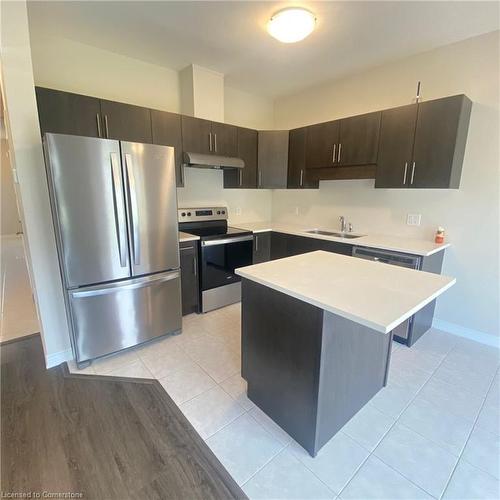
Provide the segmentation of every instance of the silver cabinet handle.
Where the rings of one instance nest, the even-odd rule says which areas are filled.
[[[247,241],[251,241],[253,238],[252,234],[247,236],[245,236],[230,238],[220,239],[204,241],[202,243],[202,247],[209,246],[213,246],[233,243]]]
[[[410,183],[412,185],[414,181],[414,177],[416,164],[415,161],[414,161],[412,165],[412,169]]]
[[[405,161],[404,172],[403,181],[403,185],[405,185],[406,184],[407,172],[408,163],[406,162]]]
[[[132,243],[134,265],[139,265],[140,261],[140,248],[139,231],[138,208],[134,173],[132,163],[132,158],[130,154],[125,154],[125,160],[129,191],[129,198],[131,207],[131,211],[130,224],[131,222],[133,245]]]
[[[254,240],[255,238],[255,250],[257,253],[258,249],[258,235],[255,235]]]
[[[110,153],[111,167],[111,171],[113,190],[113,203],[115,215],[115,220],[117,236],[117,240],[120,259],[120,267],[127,267],[126,237],[126,232],[124,212],[125,212],[124,205],[123,194],[120,169],[118,163],[118,153]]]
[[[99,113],[96,114],[97,127],[98,137],[101,138],[102,136],[101,128],[100,117]]]
[[[184,184],[184,169],[183,164],[181,164],[179,169],[180,179],[180,185],[183,186]]]
[[[242,184],[242,172],[240,168],[239,173],[239,185],[241,188]]]
[[[109,132],[108,123],[108,119],[107,115],[104,115],[105,129],[106,134],[106,138],[109,138]]]
[[[194,276],[197,276],[197,261],[196,254],[193,259],[193,272]]]
[[[342,145],[343,144],[339,143],[338,152],[338,157],[337,162],[340,163],[341,159],[341,151]]]
[[[212,134],[210,131],[209,136],[209,151],[212,152]]]
[[[336,144],[333,144],[332,162],[333,163],[335,163],[336,151]]]
[[[217,151],[217,135],[218,134],[214,133],[214,149],[216,153]]]
[[[304,186],[303,185],[303,173],[304,173],[303,169],[301,169],[300,174],[300,187]]]
[[[262,173],[259,169],[258,178],[258,184],[260,188],[262,185]]]

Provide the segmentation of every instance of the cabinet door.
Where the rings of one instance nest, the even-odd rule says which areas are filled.
[[[290,129],[289,136],[288,176],[287,188],[319,188],[319,181],[310,179],[311,175],[306,169],[305,161],[306,159],[306,141],[307,127],[291,130]]]
[[[271,232],[255,233],[254,236],[253,260],[253,264],[269,261],[271,256]]]
[[[100,100],[92,97],[38,87],[35,87],[40,126],[42,134],[48,132],[64,134],[94,137],[102,137],[102,128],[100,118],[101,111]]]
[[[407,186],[409,181],[417,115],[417,105],[416,104],[386,110],[382,112],[379,147],[375,183],[375,188],[401,188]]]
[[[237,156],[243,160],[245,164],[244,169],[228,169],[224,170],[224,188],[257,188],[257,138],[258,134],[256,130],[248,129],[239,127],[237,142],[238,146],[237,151]]]
[[[155,110],[151,110],[152,138],[153,144],[171,146],[175,148],[176,185],[181,188],[184,184],[183,179],[182,157],[183,153],[182,148],[181,121],[181,116],[177,114]]]
[[[283,130],[279,131],[258,131],[258,187],[271,189],[276,188],[287,188],[288,162],[288,130]]]
[[[271,260],[275,260],[289,256],[288,254],[287,243],[288,235],[283,233],[279,233],[274,231],[271,234],[271,253],[270,251]]]
[[[412,165],[409,174],[409,187],[416,188],[458,188],[459,184],[470,116],[471,102],[465,95],[459,95],[426,102],[419,103]]]
[[[237,156],[237,146],[238,128],[235,126],[216,122],[212,122],[212,139],[213,143],[212,152],[217,155],[234,157]]]
[[[111,101],[101,100],[101,111],[103,116],[104,128],[104,135],[106,138],[141,143],[152,143],[151,122],[151,114],[149,109],[137,106]]]
[[[196,241],[190,241],[180,243],[181,288],[182,292],[182,314],[185,315],[190,314],[199,310],[199,292],[198,269],[198,245]]]
[[[188,152],[208,154],[212,152],[213,146],[211,136],[211,123],[210,121],[183,115],[181,119],[182,129],[183,152]]]
[[[307,127],[306,146],[306,168],[322,168],[334,166],[336,159],[337,147],[339,139],[339,121],[332,121],[324,123],[312,125]]]
[[[375,164],[377,159],[381,112],[376,112],[343,119],[340,122],[340,128],[339,143],[337,147],[337,164],[343,166]]]

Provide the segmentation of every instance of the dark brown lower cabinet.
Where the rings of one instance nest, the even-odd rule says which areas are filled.
[[[184,186],[183,169],[183,158],[181,124],[181,116],[177,114],[173,113],[155,110],[151,110],[151,118],[152,138],[153,144],[165,145],[174,147],[175,151],[176,184],[179,188]]]
[[[182,314],[187,315],[195,312],[199,312],[199,291],[198,268],[198,242],[196,241],[180,242],[181,285],[182,293]]]
[[[271,232],[263,232],[261,233],[254,233],[253,242],[254,246],[253,251],[253,264],[270,261],[271,255]]]
[[[352,256],[352,249],[353,245],[350,244],[324,240],[317,238],[300,236],[272,231],[271,236],[271,245],[270,256],[272,260],[315,251],[320,250]]]
[[[100,100],[96,98],[67,92],[44,88],[35,87],[41,133],[55,133],[93,137],[104,137],[101,119],[101,111]]]

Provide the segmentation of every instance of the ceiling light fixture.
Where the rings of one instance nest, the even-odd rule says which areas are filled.
[[[304,39],[315,29],[316,19],[314,14],[306,9],[294,7],[281,10],[274,14],[268,22],[267,26],[267,30],[271,36],[284,43],[293,43]]]

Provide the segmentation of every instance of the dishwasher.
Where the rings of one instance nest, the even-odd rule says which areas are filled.
[[[399,253],[395,252],[363,247],[353,246],[352,256],[364,259],[398,266],[418,270],[421,268],[421,257],[413,255]],[[413,338],[413,327],[416,315],[413,315],[395,328],[393,331],[394,340],[410,346],[417,340]],[[432,315],[434,310],[434,300],[432,304]]]

